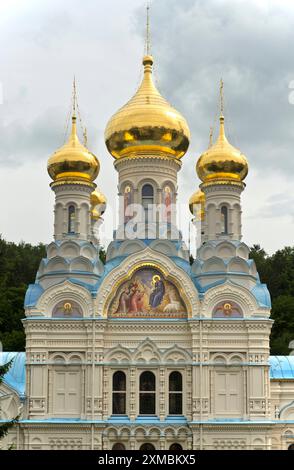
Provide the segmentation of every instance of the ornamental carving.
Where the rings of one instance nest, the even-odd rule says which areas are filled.
[[[70,303],[73,305],[80,305],[80,312],[83,311],[84,317],[88,317],[92,316],[92,302],[91,295],[89,291],[83,287],[73,283],[66,281],[61,284],[54,285],[49,288],[43,293],[38,302],[36,308],[40,313],[46,317],[50,317],[55,306],[57,305],[61,305],[61,303]]]
[[[235,285],[228,281],[226,283],[216,287],[209,289],[206,294],[202,304],[202,316],[208,317],[212,315],[213,310],[217,304],[221,302],[226,303],[234,304],[239,306],[239,309],[243,310],[244,317],[254,316],[254,314],[260,309],[253,295],[244,287]]]
[[[179,297],[183,308],[185,305],[186,315],[191,318],[192,314],[197,315],[199,311],[200,304],[197,291],[188,274],[180,268],[176,266],[172,260],[166,256],[153,250],[148,247],[138,253],[134,253],[126,258],[121,265],[111,271],[104,279],[100,287],[96,302],[95,309],[96,315],[105,317],[110,313],[112,315],[114,307],[113,300],[116,296],[123,282],[127,282],[132,283],[132,278],[136,271],[140,269],[145,269],[156,270],[156,275],[160,276],[160,280],[175,288],[174,295],[177,303]],[[165,303],[163,308],[169,304]]]

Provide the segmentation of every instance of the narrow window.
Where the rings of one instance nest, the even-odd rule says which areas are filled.
[[[169,447],[170,452],[171,451],[179,451],[183,450],[183,449],[181,445],[177,443],[175,443],[173,444]]]
[[[126,450],[125,447],[125,445],[121,443],[117,443],[113,445],[112,450],[116,450],[118,451],[122,450]]]
[[[150,443],[144,443],[146,444],[142,444],[140,448],[141,451],[154,451],[155,449],[154,445]]]
[[[140,398],[139,402],[140,404],[139,409],[139,413],[143,415],[151,415],[155,414],[156,404],[155,406],[156,388],[156,382],[155,375],[149,371],[145,371],[140,376]]]
[[[222,206],[221,209],[221,233],[224,234],[228,234],[228,209],[226,206]]]
[[[144,210],[145,216],[145,222],[148,222],[148,206],[152,206],[154,202],[154,192],[153,187],[149,184],[145,184],[142,189],[142,205]]]
[[[182,413],[182,374],[176,371],[175,371],[170,374],[169,379],[169,414],[176,415],[181,415]]]
[[[113,378],[113,397],[112,404],[113,404],[112,408],[113,408],[112,412],[115,416],[116,415],[126,414],[126,376],[124,372],[119,371],[114,373]]]
[[[75,233],[75,207],[73,206],[69,206],[68,211],[68,233],[72,234]]]

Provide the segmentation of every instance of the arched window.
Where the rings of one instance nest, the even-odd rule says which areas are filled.
[[[68,209],[68,233],[71,234],[75,233],[75,207],[71,205]]]
[[[228,234],[228,209],[226,206],[222,206],[221,209],[221,233],[224,234]]]
[[[154,445],[150,443],[145,443],[147,444],[142,444],[140,448],[141,451],[154,451],[155,449]]]
[[[294,444],[291,444],[288,448],[288,450],[294,450]]]
[[[154,190],[151,184],[145,184],[142,189],[142,205],[144,210],[145,216],[145,222],[149,221],[148,220],[148,206],[149,206],[153,205],[154,201]]]
[[[171,451],[179,451],[183,450],[183,449],[181,445],[177,443],[175,443],[173,444],[169,447],[170,452]]]
[[[118,450],[116,451],[126,450],[125,445],[121,443],[117,443],[113,445],[112,450]]]
[[[114,373],[113,378],[113,387],[112,412],[115,416],[116,415],[126,414],[126,376],[124,372],[119,371]]]
[[[151,415],[155,414],[156,406],[155,402],[156,394],[156,382],[155,375],[149,371],[145,371],[140,376],[140,398],[139,402],[140,404],[139,409],[139,413],[143,415]]]
[[[173,371],[169,376],[169,414],[176,415],[182,414],[182,374],[176,371]]]

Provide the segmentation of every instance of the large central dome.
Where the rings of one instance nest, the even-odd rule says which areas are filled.
[[[112,156],[117,159],[125,157],[134,157],[138,155],[153,156],[169,156],[172,158],[180,159],[186,152],[189,146],[190,132],[186,121],[183,116],[166,101],[160,94],[153,83],[152,74],[152,70],[153,60],[152,56],[148,55],[143,58],[144,72],[144,77],[138,90],[131,100],[116,113],[110,120],[107,125],[105,132],[105,139],[107,147]]]

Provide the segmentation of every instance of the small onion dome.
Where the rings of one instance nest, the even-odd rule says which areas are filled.
[[[192,195],[189,200],[189,209],[192,215],[196,217],[199,220],[204,220],[205,212],[205,196],[204,192],[199,189],[194,193]],[[200,210],[199,208],[200,205]]]
[[[114,158],[132,157],[137,155],[152,156],[159,156],[164,155],[172,158],[179,159],[184,156],[188,148],[190,139],[190,132],[186,121],[183,116],[166,101],[160,94],[154,84],[152,77],[152,70],[153,60],[152,56],[148,55],[143,58],[144,72],[144,76],[141,84],[138,90],[131,100],[116,113],[108,122],[105,132],[105,140],[108,150]]]
[[[103,215],[106,209],[107,200],[104,194],[97,190],[95,190],[91,195],[90,199],[91,205],[91,215],[92,219],[97,220]]]
[[[54,181],[65,180],[84,180],[91,182],[95,180],[99,172],[100,166],[99,162],[95,155],[93,154],[84,146],[80,142],[77,135],[76,124],[76,117],[72,116],[72,129],[68,141],[49,158],[47,167],[49,175]]]
[[[197,173],[200,179],[205,183],[216,180],[233,181],[242,182],[248,174],[248,163],[246,157],[236,148],[229,143],[225,135],[224,122],[224,118],[221,114],[220,119],[220,132],[217,141],[213,145],[209,147],[207,151],[202,154],[199,159],[196,166]]]

